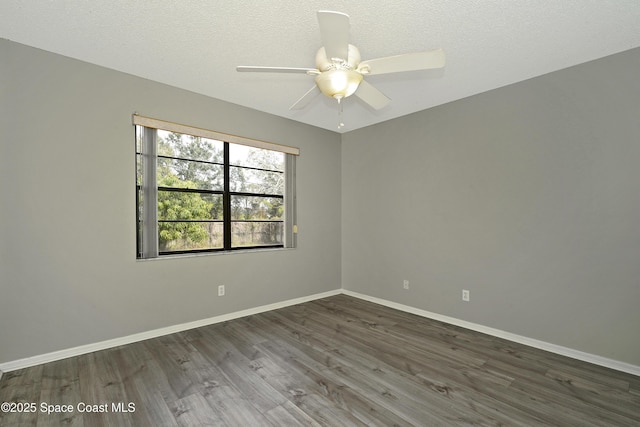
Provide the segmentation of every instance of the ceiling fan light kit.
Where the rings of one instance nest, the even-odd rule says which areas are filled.
[[[328,58],[324,47],[320,48],[316,55],[316,72],[311,74],[316,74],[315,83],[323,94],[339,101],[342,99],[354,94],[363,78],[362,73],[356,70],[361,58],[358,49],[349,43],[346,58],[341,58],[335,57],[330,59]]]
[[[360,52],[356,47],[348,43],[349,37],[349,16],[341,12],[325,11],[318,11],[317,14],[323,45],[316,54],[316,68],[269,67],[253,66],[238,66],[236,71],[249,72],[304,73],[314,76],[316,85],[291,106],[291,110],[304,108],[319,92],[338,101],[342,110],[341,100],[354,94],[371,107],[377,110],[385,107],[391,100],[364,79],[365,75],[383,74],[439,68],[445,67],[444,51],[440,49],[381,58],[361,62]],[[343,127],[341,121],[338,127]]]

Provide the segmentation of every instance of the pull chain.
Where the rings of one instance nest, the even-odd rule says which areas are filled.
[[[339,97],[337,100],[339,108],[338,113],[338,129],[340,129],[345,126],[344,125],[342,118],[343,118],[343,106],[341,100],[343,98]]]

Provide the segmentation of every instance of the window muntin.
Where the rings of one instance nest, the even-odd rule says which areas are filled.
[[[285,153],[175,132],[137,126],[136,136],[138,227],[138,258],[154,257],[153,250],[146,254],[144,246],[154,246],[146,243],[145,234],[157,232],[156,256],[183,253],[269,247],[283,247],[285,243],[285,199],[287,175],[285,165],[290,163]],[[155,182],[145,187],[145,179],[153,181],[148,168],[155,169]],[[152,216],[145,210],[155,209]],[[145,146],[151,154],[145,155]],[[145,138],[154,140],[144,142]]]

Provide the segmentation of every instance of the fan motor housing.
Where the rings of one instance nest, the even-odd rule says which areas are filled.
[[[326,52],[324,47],[321,47],[316,54],[316,68],[322,72],[337,69],[342,69],[351,70],[356,69],[361,60],[360,51],[354,46],[350,44],[348,46],[348,53],[347,58],[327,58]]]

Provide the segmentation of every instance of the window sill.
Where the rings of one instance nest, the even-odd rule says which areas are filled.
[[[281,247],[277,248],[246,249],[240,249],[228,251],[203,252],[169,255],[164,255],[154,258],[137,258],[136,261],[142,262],[163,260],[168,259],[175,259],[194,258],[216,256],[223,256],[253,253],[275,252],[295,250],[297,248],[284,248]]]

